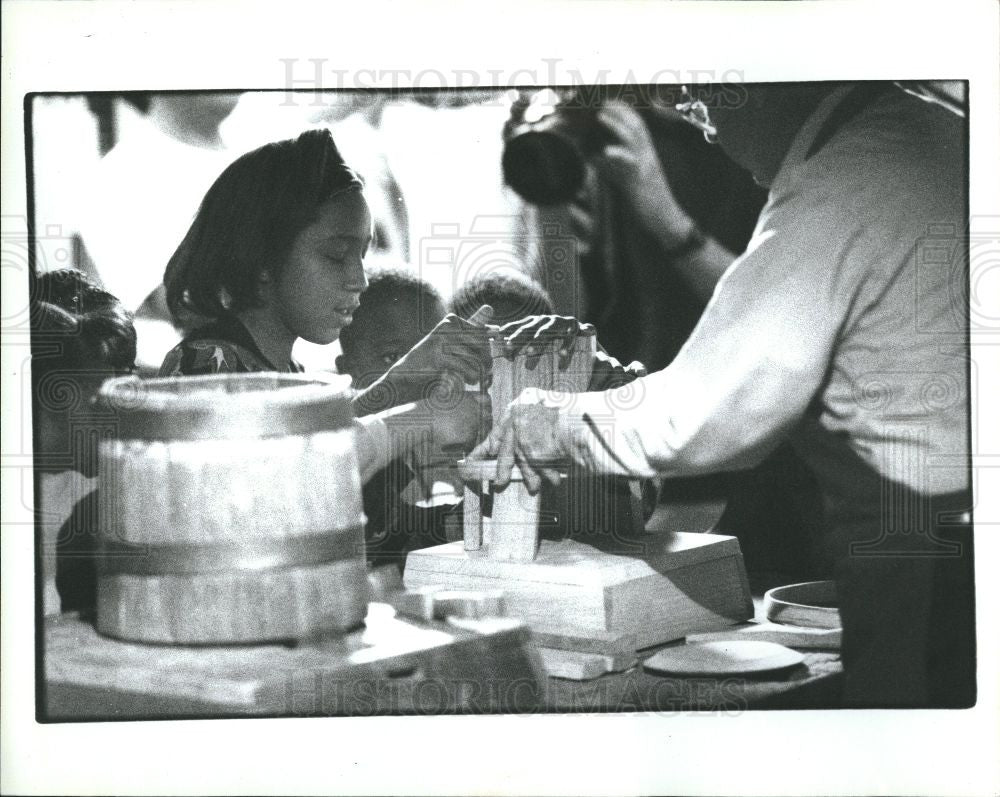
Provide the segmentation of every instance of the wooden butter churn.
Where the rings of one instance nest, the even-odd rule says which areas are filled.
[[[292,374],[225,374],[139,381],[128,377],[107,382],[99,399],[114,413],[116,434],[101,444],[101,518],[96,627],[100,632],[124,640],[164,643],[254,643],[303,637],[320,630],[346,630],[363,622],[367,604],[361,489],[351,426],[353,416],[345,378],[323,379]]]

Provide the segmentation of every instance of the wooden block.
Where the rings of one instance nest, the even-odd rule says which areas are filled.
[[[443,587],[432,585],[423,587],[410,589],[390,595],[387,602],[393,606],[400,615],[419,620],[432,620],[435,615],[435,594],[443,589]]]
[[[490,386],[487,392],[491,400],[493,424],[497,425],[507,407],[516,396],[513,360],[504,356],[502,341],[491,340],[492,366],[492,378]]]
[[[492,512],[489,519],[490,541],[487,551],[488,558],[508,561],[529,562],[535,558],[539,543],[538,520],[541,492],[531,495],[523,481],[512,481],[501,489],[493,488]]]
[[[536,559],[530,562],[506,561],[468,555],[459,543],[444,545],[409,553],[403,581],[408,588],[435,583],[463,589],[503,589],[509,615],[523,618],[535,632],[557,636],[588,638],[601,642],[633,633],[637,649],[681,638],[692,632],[717,630],[753,617],[753,606],[739,545],[736,538],[704,534],[667,534],[642,538],[643,556],[612,555],[573,540],[543,541]]]
[[[533,344],[533,353],[529,354],[524,350],[514,356],[507,352],[503,342],[498,336],[491,339],[492,381],[489,391],[493,408],[494,423],[498,422],[506,408],[524,389],[535,388],[565,392],[583,392],[588,389],[596,350],[596,338],[592,328],[575,338],[567,355],[560,354],[557,347],[559,340],[543,340]]]
[[[588,635],[550,633],[533,630],[532,637],[537,645],[546,648],[609,655],[631,654],[637,649],[635,633],[618,634],[610,632],[604,633],[596,631],[588,632]]]
[[[483,523],[480,492],[478,484],[466,484],[464,491],[463,514],[463,533],[464,547],[466,551],[480,550],[483,546]]]
[[[825,629],[789,626],[765,622],[752,622],[721,631],[688,634],[687,642],[723,641],[734,640],[757,640],[778,643],[792,648],[811,649],[840,650],[842,635],[842,629]]]
[[[438,586],[427,586],[399,592],[389,596],[388,603],[394,607],[399,614],[419,620],[444,619],[449,617],[470,618],[475,619],[505,615],[505,607],[503,593],[498,590],[463,590],[449,589]]]
[[[541,494],[531,495],[525,486],[520,470],[516,466],[512,469],[510,482],[500,489],[492,482],[496,466],[495,461],[464,462],[460,462],[460,470],[466,482],[464,516],[465,551],[483,551],[488,558],[515,561],[531,561],[537,552],[539,536],[538,523]],[[484,499],[489,496],[489,515],[484,514]]]
[[[629,669],[637,663],[637,659],[634,655],[626,654],[616,656],[546,648],[542,647],[538,649],[544,669],[549,676],[577,680],[590,680],[611,672],[619,672]]]
[[[442,619],[453,616],[464,618],[480,618],[494,616],[503,616],[505,612],[505,605],[502,591],[498,590],[479,591],[467,590],[441,590],[433,594],[433,616],[438,619]]]

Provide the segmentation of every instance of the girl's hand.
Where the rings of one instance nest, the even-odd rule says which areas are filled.
[[[491,407],[488,397],[479,394],[462,391],[457,401],[451,401],[440,403],[430,400],[419,401],[415,405],[417,416],[424,421],[429,432],[428,445],[431,453],[435,451],[455,452],[456,459],[461,457],[462,452],[468,451],[482,438],[492,419]]]
[[[481,383],[491,364],[488,331],[484,325],[463,319],[453,314],[448,314],[430,333],[394,364],[379,381],[391,386],[399,403],[419,400],[427,397],[427,392],[440,390],[442,383],[457,379],[466,384]]]
[[[450,398],[438,397],[405,404],[373,414],[359,417],[354,423],[358,434],[357,451],[359,466],[364,481],[396,458],[414,455],[418,461],[429,462],[439,461],[442,455],[457,460],[485,436],[492,417],[489,398],[480,394],[463,391]]]

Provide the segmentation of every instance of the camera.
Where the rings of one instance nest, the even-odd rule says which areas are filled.
[[[511,107],[511,117],[504,129],[505,145],[502,160],[503,180],[529,203],[542,206],[556,205],[571,201],[583,186],[586,174],[586,161],[617,138],[598,121],[599,99],[579,92],[545,89],[530,95],[522,92]]]

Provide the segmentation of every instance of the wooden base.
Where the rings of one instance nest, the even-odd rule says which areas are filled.
[[[98,630],[107,636],[140,642],[194,644],[254,643],[302,638],[323,630],[349,630],[364,620],[369,590],[364,562],[360,558],[332,562],[328,564],[267,570],[213,574],[143,576],[127,574],[100,575],[97,593]]]
[[[620,653],[622,639],[627,637],[634,650],[685,637],[688,633],[717,630],[753,617],[753,605],[738,540],[720,535],[677,533],[640,538],[641,555],[630,556],[614,555],[572,540],[542,541],[537,558],[531,562],[498,561],[464,550],[462,543],[451,543],[409,553],[403,579],[407,589],[435,586],[474,590],[503,589],[508,615],[524,619],[534,632],[545,636],[545,646],[581,649],[581,644],[593,652]],[[552,644],[556,639],[578,639],[578,644]]]

